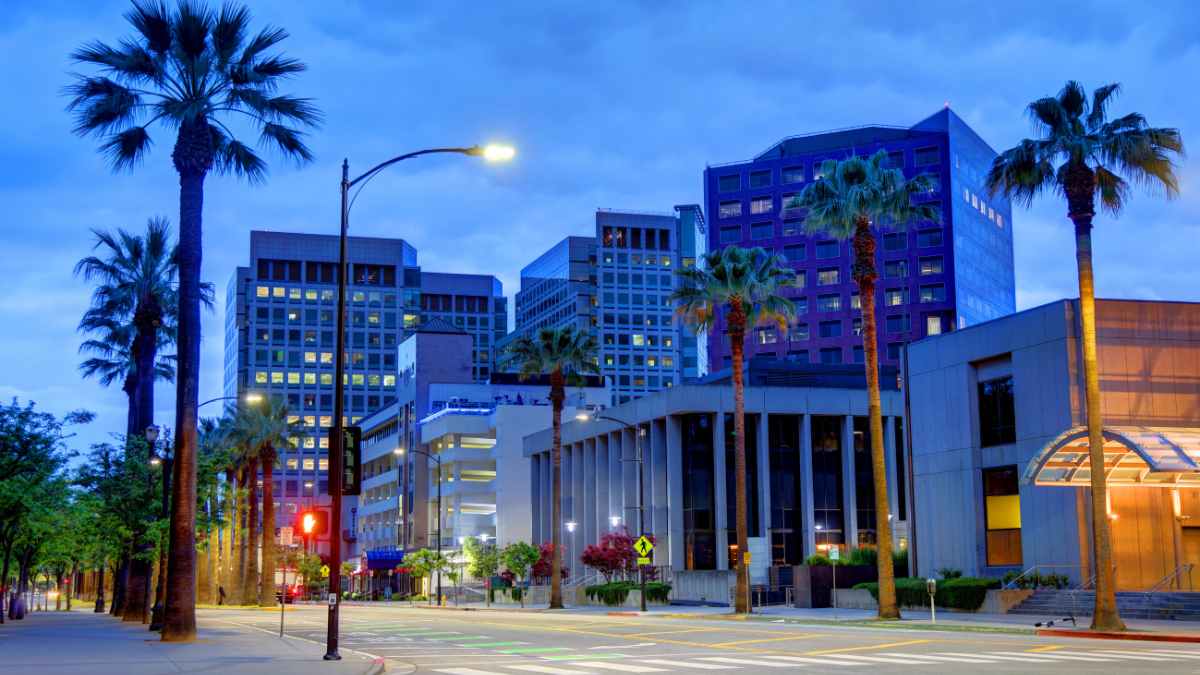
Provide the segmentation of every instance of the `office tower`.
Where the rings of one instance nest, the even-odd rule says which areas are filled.
[[[983,181],[996,153],[948,107],[911,127],[871,126],[785,138],[750,160],[710,166],[704,172],[705,202],[710,217],[709,246],[761,246],[779,254],[797,271],[797,288],[789,292],[800,314],[786,334],[771,326],[755,327],[747,341],[747,356],[776,357],[807,363],[839,364],[862,361],[858,289],[851,277],[853,252],[849,243],[805,233],[802,213],[784,207],[819,175],[822,160],[887,151],[889,164],[910,177],[923,172],[935,178],[935,190],[919,198],[940,205],[942,223],[924,222],[891,225],[880,232],[877,258],[879,347],[881,364],[898,365],[904,343],[992,319],[1015,311],[1011,209],[1007,200],[989,195]],[[709,340],[709,363],[715,370],[730,361],[727,339]],[[721,336],[725,325],[720,319],[712,335]]]
[[[516,329],[506,342],[517,336],[534,334],[539,328],[572,326],[593,331],[599,344],[599,372],[611,380],[614,402],[623,402],[707,373],[705,365],[698,356],[696,336],[675,318],[669,297],[676,285],[675,270],[692,265],[705,248],[703,215],[698,205],[682,205],[671,214],[600,209],[596,212],[593,237],[572,236],[565,238],[521,271],[521,289],[516,295]]]
[[[493,276],[447,273],[421,272],[421,315],[423,321],[439,318],[471,335],[473,340],[473,378],[479,382],[487,382],[495,361],[496,345],[507,333],[507,300],[504,295],[501,282]]]

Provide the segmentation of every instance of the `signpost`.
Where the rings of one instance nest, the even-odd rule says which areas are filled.
[[[936,623],[935,595],[936,595],[937,581],[933,578],[928,578],[926,582],[927,584],[927,592],[930,598],[931,623]]]
[[[643,534],[634,544],[634,549],[639,555],[637,562],[638,566],[650,565],[652,560],[650,556],[654,548],[653,542]]]
[[[836,572],[837,564],[840,559],[840,549],[835,546],[830,549],[830,559],[832,562],[832,596],[833,608],[837,609],[836,596],[837,589],[836,586]]]

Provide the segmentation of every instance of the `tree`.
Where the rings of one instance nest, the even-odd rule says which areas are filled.
[[[713,325],[719,311],[723,313],[732,355],[732,379],[735,403],[735,511],[738,555],[736,561],[737,576],[735,608],[738,613],[749,613],[749,571],[742,555],[748,550],[744,400],[744,344],[747,330],[763,323],[775,323],[784,331],[795,312],[793,302],[781,294],[782,289],[795,284],[795,275],[779,257],[757,247],[749,249],[730,246],[705,254],[700,265],[677,271],[681,284],[670,296],[685,321],[700,330],[709,330]]]
[[[499,553],[494,545],[484,543],[473,537],[468,537],[463,542],[463,552],[466,559],[466,572],[472,577],[480,579],[488,579],[496,574],[500,566]]]
[[[1026,139],[997,156],[986,178],[988,189],[1028,208],[1036,197],[1048,191],[1065,198],[1075,234],[1086,410],[1091,467],[1104,466],[1103,426],[1097,358],[1094,287],[1091,234],[1096,201],[1115,218],[1120,214],[1130,194],[1129,181],[1160,191],[1169,199],[1179,194],[1175,160],[1183,153],[1183,142],[1179,129],[1150,127],[1143,115],[1132,113],[1110,120],[1107,107],[1121,89],[1115,82],[1095,89],[1090,100],[1081,84],[1069,80],[1057,96],[1041,98],[1029,104],[1027,111],[1040,138]],[[1091,471],[1092,531],[1096,565],[1096,589],[1092,628],[1096,630],[1125,630],[1117,610],[1104,471]]]
[[[868,158],[853,156],[842,161],[824,160],[820,172],[822,178],[809,184],[786,207],[805,211],[804,227],[808,233],[824,235],[840,241],[851,240],[854,253],[852,277],[859,289],[863,327],[862,338],[868,397],[868,415],[876,513],[877,548],[890,552],[892,548],[889,507],[879,380],[878,333],[875,306],[877,232],[890,227],[906,228],[910,222],[917,220],[940,222],[940,212],[935,203],[914,201],[933,194],[934,182],[931,176],[921,173],[907,180],[901,168],[889,168],[887,151],[881,150]],[[879,594],[878,612],[879,618],[892,619],[900,617],[896,597],[893,563],[891,555],[880,555],[878,559]]]
[[[180,181],[178,324],[178,376],[176,402],[176,442],[168,572],[168,596],[162,640],[187,642],[195,638],[195,507],[198,383],[199,371],[203,190],[208,173],[232,174],[258,184],[266,178],[266,161],[234,134],[235,118],[259,134],[259,142],[300,163],[313,159],[300,129],[316,125],[321,116],[310,100],[277,93],[282,80],[305,69],[300,61],[269,52],[289,36],[283,29],[267,27],[248,39],[250,16],[246,7],[230,2],[217,11],[200,1],[182,0],[170,11],[164,2],[137,0],[126,16],[136,33],[113,46],[96,40],[70,54],[75,63],[96,68],[100,74],[79,74],[69,91],[76,134],[103,138],[100,148],[117,171],[135,168],[151,149],[150,127],[157,123],[175,135],[172,160]]]
[[[450,562],[446,556],[435,551],[427,549],[420,549],[405,555],[401,566],[407,569],[414,578],[431,579],[434,574],[447,570]],[[431,605],[434,592],[431,587],[428,596]]]
[[[260,586],[258,590],[258,605],[266,607],[275,605],[275,592],[274,573],[276,565],[274,553],[274,541],[276,524],[273,489],[273,470],[279,447],[290,447],[293,439],[303,432],[301,425],[282,400],[268,399],[259,405],[240,408],[235,424],[236,435],[243,439],[262,469],[262,525],[261,532],[262,570]]]
[[[531,544],[524,542],[513,542],[500,551],[500,561],[507,571],[517,580],[526,580],[532,567],[541,558],[541,551]],[[524,607],[524,593],[520,592],[520,598],[521,606]]]
[[[598,372],[598,346],[593,335],[568,327],[559,329],[543,328],[533,337],[526,335],[519,338],[508,347],[507,364],[517,366],[522,379],[548,374],[550,382],[550,399],[552,406],[552,503],[551,532],[554,555],[552,563],[550,609],[563,608],[561,586],[562,574],[561,545],[562,509],[561,464],[561,419],[565,398],[565,386],[568,378],[577,379],[579,374]]]
[[[620,575],[627,578],[635,574],[637,569],[636,561],[638,556],[634,546],[635,540],[625,527],[615,531],[606,533],[602,535],[598,544],[593,544],[586,546],[580,558],[583,564],[596,570],[604,576],[606,582],[612,581],[614,577]]]

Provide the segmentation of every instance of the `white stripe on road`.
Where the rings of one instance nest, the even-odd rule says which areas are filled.
[[[620,663],[597,661],[593,662],[589,661],[572,661],[571,664],[581,666],[588,668],[594,668],[604,670],[614,670],[623,672],[638,673],[665,672],[662,668],[649,667],[636,665],[631,663]]]
[[[912,655],[920,659],[948,662],[973,663],[995,663],[995,661],[979,656],[967,657],[963,657],[951,655],[931,654],[922,652]],[[883,653],[878,656],[889,657],[907,658],[911,655],[900,653]]]
[[[751,665],[775,668],[792,668],[794,664],[788,663],[753,659],[726,657],[703,657],[699,660],[733,664],[740,666]]]
[[[460,667],[458,668],[451,668],[437,669],[433,672],[442,673],[449,675],[498,675],[492,671],[484,671],[471,668]]]
[[[637,648],[643,647],[656,646],[657,643],[649,642],[647,643],[641,643],[629,645],[630,644],[618,645],[602,646],[590,647],[589,650],[605,650]]]
[[[1099,651],[1091,652],[1085,652],[1063,651],[1056,650],[1052,653],[1057,656],[1075,656],[1100,657],[1106,661],[1110,661],[1114,658],[1153,661],[1167,661],[1171,660],[1163,656],[1156,657],[1152,656],[1143,656],[1136,652],[1115,652],[1108,654]],[[1108,658],[1102,658],[1106,656],[1107,654]]]
[[[837,653],[828,655],[830,658],[845,659],[852,661],[864,661],[868,663],[886,663],[907,665],[912,664],[933,664],[937,661],[922,660],[917,656],[905,656],[901,658],[880,656],[853,655]]]
[[[818,658],[790,656],[765,656],[762,658],[784,661],[792,663],[797,663],[818,665],[825,666],[857,666],[863,664],[853,663],[853,664],[845,662]]]
[[[1153,650],[1149,650],[1149,653],[1168,655],[1185,658],[1196,659],[1200,659],[1200,651],[1189,651],[1162,649],[1157,649]]]
[[[1101,655],[1118,655],[1122,658],[1127,658],[1137,660],[1148,660],[1167,661],[1178,658],[1177,656],[1162,654],[1156,655],[1150,655],[1145,652],[1139,651],[1107,650],[1094,652]]]
[[[578,675],[590,672],[591,671],[574,670],[547,666],[531,665],[523,665],[507,664],[505,667],[513,669],[532,672],[543,673],[550,675]]]
[[[1043,656],[1040,654],[1030,654],[1027,656],[1017,656],[1001,655],[994,653],[986,653],[979,655],[967,653],[951,653],[938,653],[953,656],[969,657],[973,658],[979,656],[992,660],[1011,661],[1031,663],[1045,663],[1055,660],[1051,657]]]
[[[1086,656],[1078,655],[1073,652],[1064,653],[1057,651],[1051,653],[1047,653],[1041,658],[1047,658],[1051,660],[1066,660],[1077,661],[1100,662],[1108,662],[1112,660],[1090,656]],[[1002,652],[992,652],[992,654],[1030,657],[1034,656],[1034,653],[1026,652],[1011,652],[1006,651]]]
[[[663,659],[638,659],[639,663],[667,666],[673,668],[678,668],[684,665],[689,669],[702,670],[714,670],[737,669],[739,666],[713,664],[690,662],[674,661]]]

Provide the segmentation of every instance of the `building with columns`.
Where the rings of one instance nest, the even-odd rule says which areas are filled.
[[[523,450],[532,460],[532,529],[535,542],[550,541],[553,527],[563,528],[564,558],[576,579],[585,572],[578,555],[608,530],[625,527],[638,534],[639,506],[644,507],[644,532],[656,538],[653,564],[673,570],[726,570],[737,553],[734,526],[734,481],[733,392],[727,370],[695,383],[680,385],[601,411],[598,418],[565,422],[562,432],[562,523],[551,523],[551,431],[545,430],[526,436]],[[874,545],[876,528],[890,519],[875,510],[867,424],[867,395],[861,366],[822,366],[756,361],[748,365],[745,399],[751,578],[758,583],[766,580],[771,566],[797,565],[814,552]],[[890,494],[893,530],[899,546],[907,546],[908,495],[906,489],[902,416],[903,404],[894,368],[884,370],[882,400],[890,484],[899,487]],[[641,501],[637,491],[639,466],[643,472]]]

